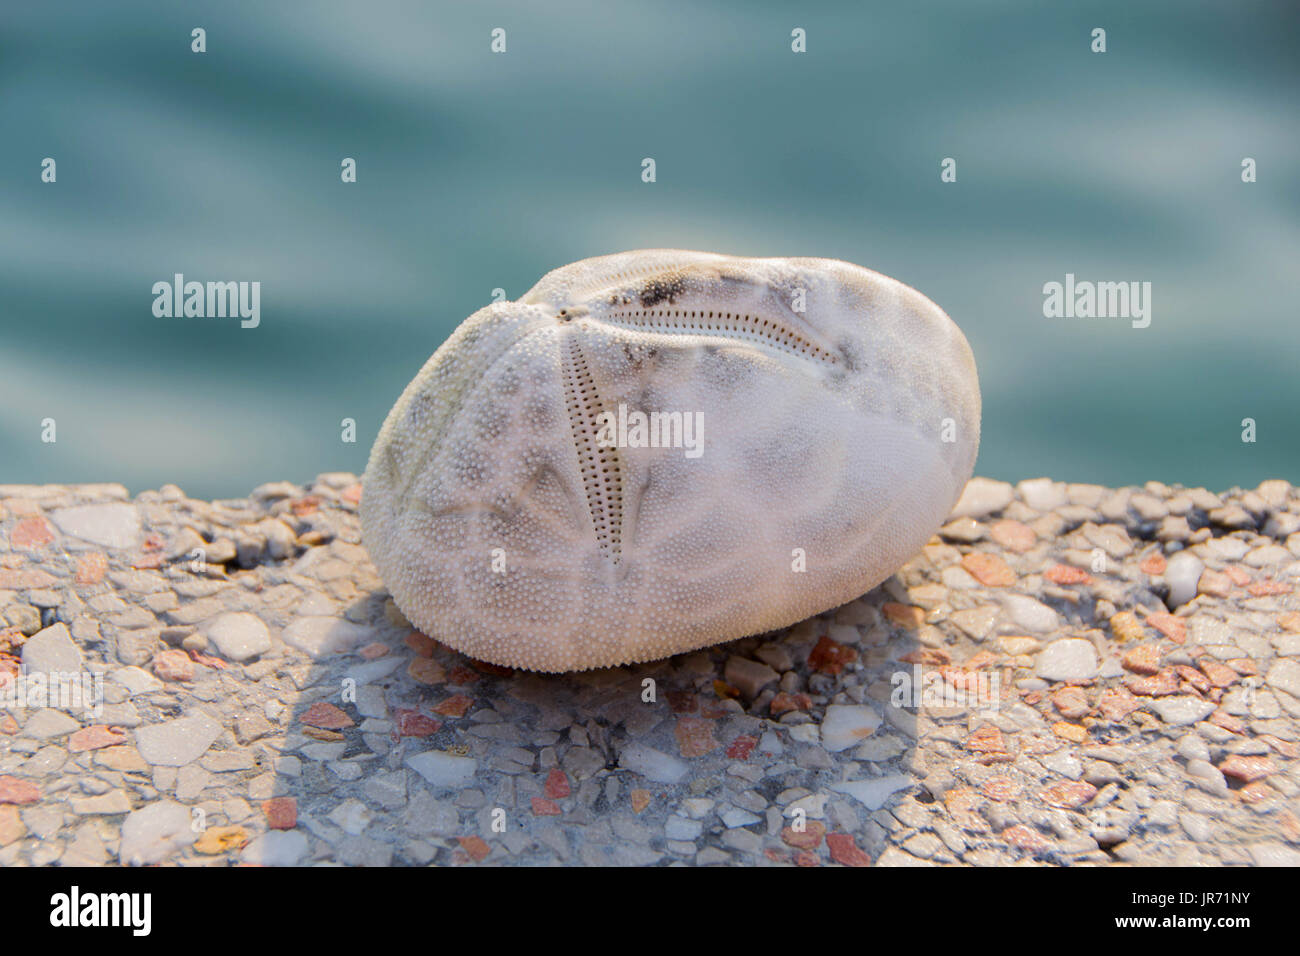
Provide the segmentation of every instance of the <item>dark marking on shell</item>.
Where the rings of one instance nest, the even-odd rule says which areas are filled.
[[[671,303],[675,302],[675,298],[686,291],[686,281],[681,275],[666,275],[652,278],[646,281],[639,294],[641,305],[645,308],[650,308],[666,300]]]

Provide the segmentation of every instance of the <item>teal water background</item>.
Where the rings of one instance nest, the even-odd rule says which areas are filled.
[[[908,282],[938,302],[964,330],[977,357],[985,405],[978,473],[1011,480],[1040,475],[1121,485],[1155,479],[1220,489],[1276,477],[1300,479],[1300,4],[1263,2],[786,4],[757,2],[335,3],[4,3],[0,10],[0,482],[120,481],[136,492],[172,481],[194,496],[237,497],[263,481],[362,468],[384,414],[430,353],[499,286],[515,299],[548,270],[584,257],[635,248],[676,247],[750,255],[828,256],[856,262]],[[261,281],[261,326],[245,331],[235,319],[155,319],[151,286],[180,272],[190,279]],[[1152,282],[1152,325],[1135,330],[1126,319],[1045,319],[1042,286],[1070,273],[1083,280]],[[358,183],[340,182],[341,158],[357,159]],[[1106,28],[1108,53],[1089,51],[1092,28]],[[807,54],[791,53],[791,28],[807,30]],[[206,28],[208,53],[189,51],[194,26]],[[1258,183],[1241,182],[1242,157],[1258,161]],[[492,28],[506,29],[507,53],[489,52]],[[957,159],[957,183],[940,182],[942,158]],[[57,159],[57,184],[39,181],[45,156]],[[642,157],[656,158],[657,183],[641,182]],[[357,442],[341,442],[341,419],[356,419]],[[1256,420],[1257,442],[1241,442],[1242,418]],[[56,420],[57,442],[40,441],[44,419]]]

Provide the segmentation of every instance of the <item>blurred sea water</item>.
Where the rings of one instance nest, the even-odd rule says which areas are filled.
[[[978,474],[1011,480],[1039,476],[1119,485],[1157,480],[1222,489],[1280,476],[1300,483],[1300,122],[1300,7],[1290,3],[1107,2],[1076,5],[945,0],[890,5],[745,2],[323,3],[49,3],[0,8],[0,482],[120,481],[135,492],[173,481],[194,496],[238,497],[264,481],[361,468],[386,411],[431,352],[499,287],[515,299],[548,270],[587,256],[650,246],[842,258],[899,278],[936,300],[965,331],[978,361],[985,406]],[[178,273],[197,280],[261,282],[261,320],[155,318],[151,286]],[[1043,285],[1066,278],[1152,283],[1152,320],[1045,318]],[[357,159],[358,182],[340,182],[342,158]],[[1107,29],[1107,53],[1090,52],[1092,28]],[[191,28],[207,30],[207,53],[191,53]],[[807,53],[791,53],[792,28],[807,30]],[[957,182],[939,181],[944,157],[957,159]],[[57,183],[40,182],[43,158],[57,160]],[[494,27],[506,29],[506,53],[489,52]],[[1258,182],[1242,183],[1242,158],[1257,161]],[[656,159],[657,182],[641,182],[642,158]],[[1256,421],[1257,442],[1241,442],[1245,418]],[[356,443],[339,440],[347,418],[356,420]],[[55,420],[57,442],[41,442],[44,420]]]

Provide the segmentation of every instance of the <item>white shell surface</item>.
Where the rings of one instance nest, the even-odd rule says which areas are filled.
[[[882,582],[923,546],[946,518],[973,470],[979,442],[980,398],[973,356],[961,331],[932,301],[898,281],[843,261],[808,258],[745,258],[676,250],[643,250],[584,260],[551,272],[517,302],[494,303],[465,320],[398,398],[375,442],[363,480],[362,538],[397,605],[415,626],[469,656],[505,666],[544,671],[570,671],[650,660],[782,627],[851,600]],[[604,412],[616,415],[621,404],[627,420],[658,413],[657,442],[607,447]],[[672,430],[674,412],[702,427],[697,435]]]

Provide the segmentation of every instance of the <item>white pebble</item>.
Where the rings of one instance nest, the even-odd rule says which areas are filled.
[[[126,688],[130,695],[149,693],[163,689],[164,685],[158,678],[139,667],[127,666],[113,671],[111,675],[112,679]]]
[[[811,723],[807,724],[795,725],[790,728],[790,733],[791,739],[797,742],[815,745],[820,744],[820,729],[818,725]]]
[[[1010,484],[981,477],[973,477],[967,483],[960,498],[951,513],[951,517],[963,517],[967,516],[977,518],[1003,510],[1013,500],[1014,490]]]
[[[846,794],[857,800],[871,810],[881,809],[892,794],[914,785],[916,781],[909,775],[898,774],[865,780],[831,784],[829,788],[838,792]]]
[[[1065,483],[1053,482],[1049,477],[1021,481],[1016,487],[1022,499],[1027,506],[1039,512],[1050,512],[1068,503]]]
[[[1190,725],[1204,718],[1215,710],[1215,704],[1192,696],[1175,696],[1156,699],[1146,706],[1157,714],[1163,722],[1172,726]]]
[[[272,830],[254,839],[244,850],[241,857],[242,862],[266,866],[296,866],[308,852],[309,846],[307,836],[298,830],[288,831]]]
[[[364,803],[359,800],[353,798],[344,801],[327,816],[329,820],[346,832],[352,835],[361,835],[371,821],[371,813]]]
[[[477,761],[472,758],[458,756],[437,751],[428,751],[407,757],[406,764],[418,773],[433,787],[439,789],[456,789],[467,785],[472,782],[477,769]]]
[[[221,614],[206,625],[203,632],[223,657],[236,662],[242,662],[265,653],[272,648],[270,633],[266,625],[257,615],[247,612]]]
[[[60,622],[35,633],[22,647],[22,664],[26,674],[48,674],[57,673],[74,674],[80,671],[83,665],[83,658],[79,649],[72,639],[65,624]]]
[[[175,719],[158,724],[143,726],[135,729],[136,745],[142,757],[149,763],[157,766],[180,767],[192,762],[205,753],[221,734],[222,728],[218,722],[205,714],[199,713],[192,716]]]
[[[1067,638],[1052,642],[1039,654],[1034,672],[1038,677],[1055,681],[1092,679],[1096,675],[1098,668],[1098,657],[1094,647],[1090,641],[1076,638]]]
[[[1004,595],[1001,599],[1004,609],[1018,629],[1034,633],[1046,633],[1056,630],[1060,623],[1059,616],[1055,610],[1030,597],[1022,595]]]
[[[1300,851],[1276,841],[1252,844],[1248,849],[1256,866],[1282,867],[1300,867]]]
[[[692,841],[698,838],[703,828],[702,822],[685,818],[674,814],[668,818],[665,827],[665,833],[668,839],[673,840]]]
[[[672,756],[641,744],[632,743],[622,749],[619,755],[619,766],[640,774],[650,780],[665,783],[675,783],[685,778],[689,769],[686,763]]]
[[[1177,608],[1189,601],[1196,595],[1198,581],[1204,569],[1204,564],[1197,556],[1187,551],[1180,551],[1168,560],[1164,578],[1169,588],[1168,605],[1172,608]]]
[[[831,705],[826,708],[825,716],[821,725],[821,736],[822,744],[827,751],[838,752],[859,743],[874,733],[881,723],[881,719],[870,707],[857,705]]]
[[[761,822],[761,818],[743,809],[731,807],[720,814],[723,824],[729,829],[749,826]]]
[[[1300,664],[1293,660],[1280,659],[1269,670],[1266,677],[1267,684],[1294,697],[1300,697]]]
[[[64,534],[108,548],[115,549],[129,548],[137,543],[141,535],[140,517],[136,505],[123,503],[78,506],[56,510],[50,515],[53,521]]]
[[[130,813],[122,824],[119,858],[122,865],[150,865],[162,862],[179,849],[197,839],[198,834],[191,829],[191,812],[181,804],[170,801],[161,801],[149,805]]]
[[[372,636],[372,630],[343,619],[323,616],[297,618],[283,630],[282,637],[286,643],[302,651],[314,659],[330,654],[346,652],[368,641]]]

